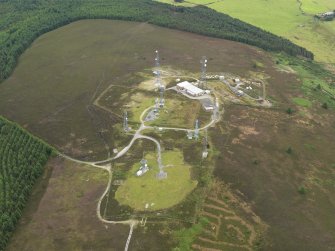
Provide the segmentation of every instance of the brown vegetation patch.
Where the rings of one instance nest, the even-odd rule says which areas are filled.
[[[256,243],[263,234],[267,227],[251,209],[249,205],[244,202],[231,192],[229,186],[225,185],[221,182],[216,181],[213,185],[210,195],[206,200],[203,210],[202,215],[208,219],[210,223],[206,227],[193,246],[194,249],[201,250],[220,250],[225,246],[238,249],[247,250],[252,250]]]

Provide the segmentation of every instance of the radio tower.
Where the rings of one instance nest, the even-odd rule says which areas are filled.
[[[126,133],[129,129],[128,124],[128,118],[127,111],[125,111],[124,114],[123,128]]]
[[[159,105],[161,108],[164,107],[165,102],[164,97],[164,95],[165,89],[163,85],[162,84],[159,88],[160,96]]]
[[[164,96],[165,88],[163,84],[162,85],[161,77],[160,62],[159,53],[157,49],[156,51],[155,64],[155,68],[156,78],[155,85],[158,89],[160,94],[159,105],[160,108],[164,107],[165,99],[164,101]]]
[[[155,105],[154,112],[157,113],[158,113],[159,109],[159,100],[157,97],[155,100]]]
[[[157,49],[155,52],[156,53],[155,62],[155,72],[156,76],[155,85],[157,88],[160,88],[162,84],[161,83],[161,77],[160,66],[160,62],[159,53]]]
[[[214,108],[213,117],[214,115],[213,119],[216,120],[219,118],[219,101],[217,97],[216,99]]]
[[[201,67],[201,72],[200,83],[200,87],[204,89],[206,88],[206,74],[207,64],[207,60],[206,56],[203,56],[201,60],[200,59]]]
[[[199,138],[199,121],[198,118],[195,122],[195,126],[194,137],[196,140]]]
[[[207,158],[208,154],[208,139],[207,128],[205,131],[205,136],[203,140],[203,147],[202,158],[204,158],[202,159]]]

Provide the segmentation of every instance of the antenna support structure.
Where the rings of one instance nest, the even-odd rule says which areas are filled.
[[[128,116],[127,111],[124,111],[123,126],[124,131],[127,132],[129,131],[128,120]]]
[[[206,56],[203,56],[201,60],[200,59],[201,69],[200,84],[200,88],[205,89],[206,89],[206,79],[207,81],[206,77],[207,65],[208,60],[207,60]]]

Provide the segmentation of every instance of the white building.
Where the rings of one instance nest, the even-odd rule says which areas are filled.
[[[195,86],[189,82],[187,81],[182,82],[177,84],[177,89],[181,91],[185,91],[187,94],[195,97],[196,96],[200,96],[204,95],[205,91]]]
[[[138,177],[143,175],[144,174],[148,171],[149,171],[149,166],[148,168],[147,161],[144,159],[141,160],[141,165],[140,169],[136,172],[136,176],[138,176]]]

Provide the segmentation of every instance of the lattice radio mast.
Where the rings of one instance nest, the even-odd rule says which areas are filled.
[[[194,137],[196,140],[199,138],[199,121],[198,118],[195,122],[195,126]]]
[[[161,81],[161,77],[160,62],[159,51],[157,50],[154,52],[156,53],[155,62],[155,72],[156,76],[155,85],[157,88],[160,88],[162,84]]]
[[[123,128],[126,133],[129,129],[128,124],[128,116],[127,111],[124,111],[124,115]]]
[[[201,67],[201,72],[200,83],[200,87],[204,89],[205,87],[206,89],[206,76],[207,64],[207,60],[206,56],[203,56],[201,60],[200,59]]]
[[[208,133],[206,128],[205,131],[205,135],[203,141],[203,147],[202,158],[207,158],[208,154]]]

